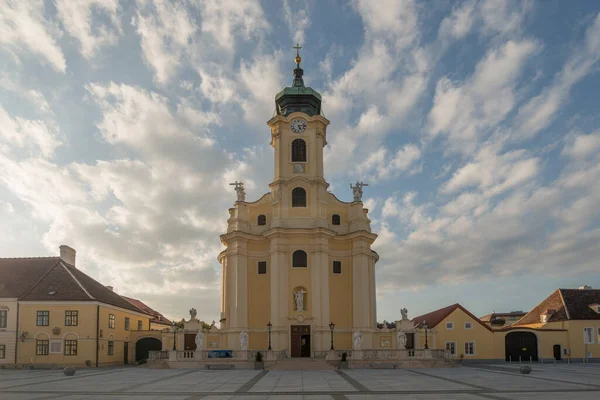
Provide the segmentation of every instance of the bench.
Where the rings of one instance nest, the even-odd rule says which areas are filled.
[[[225,370],[234,369],[234,364],[207,364],[206,367],[208,369],[221,370]]]

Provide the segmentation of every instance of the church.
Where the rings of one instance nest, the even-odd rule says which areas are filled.
[[[328,191],[322,150],[327,143],[327,128],[330,122],[323,116],[321,94],[305,84],[297,45],[292,84],[275,95],[276,114],[267,123],[270,129],[270,143],[274,151],[273,179],[267,192],[256,201],[246,200],[242,182],[234,182],[237,200],[229,212],[227,233],[220,236],[226,249],[217,256],[222,269],[221,306],[221,348],[236,349],[247,346],[249,350],[270,349],[284,351],[291,357],[311,357],[334,348],[353,349],[353,335],[360,331],[362,349],[380,347],[375,345],[377,326],[376,312],[375,265],[379,256],[370,248],[377,237],[371,230],[368,212],[362,201],[362,182],[352,186],[355,201],[345,203]],[[247,339],[241,344],[240,335]]]

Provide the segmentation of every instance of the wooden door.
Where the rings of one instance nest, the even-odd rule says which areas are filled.
[[[291,357],[301,357],[301,335],[293,334],[292,333],[291,340]]]
[[[197,336],[194,334],[185,334],[184,337],[184,350],[196,350],[195,336]]]
[[[310,357],[310,325],[291,325],[291,357]]]

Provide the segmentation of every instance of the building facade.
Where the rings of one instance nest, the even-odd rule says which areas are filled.
[[[354,202],[343,202],[329,191],[324,172],[323,149],[327,142],[327,127],[330,123],[321,113],[321,96],[311,88],[304,85],[300,59],[297,55],[293,86],[284,88],[276,97],[276,114],[269,122],[271,145],[274,150],[274,175],[268,192],[255,202],[246,201],[242,185],[236,184],[238,199],[230,210],[227,233],[220,237],[226,248],[218,257],[222,270],[221,331],[225,338],[220,345],[233,349],[240,349],[240,332],[248,332],[248,349],[268,349],[268,324],[271,323],[271,347],[276,350],[289,350],[291,357],[309,357],[316,352],[330,350],[332,327],[336,347],[352,348],[352,332],[361,331],[364,348],[374,348],[376,326],[375,267],[378,255],[370,249],[377,236],[371,231],[369,218],[361,200],[362,184],[356,183]]]
[[[151,332],[151,321],[155,316],[144,311],[76,268],[75,263],[75,250],[67,246],[60,246],[60,257],[18,258],[0,259],[0,281],[3,285],[0,294],[0,324],[0,346],[0,365],[33,366],[63,365],[96,367],[132,363],[135,358],[135,346],[138,339],[144,337],[144,332]]]

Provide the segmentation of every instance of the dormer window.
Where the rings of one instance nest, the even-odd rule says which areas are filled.
[[[592,304],[590,304],[589,307],[595,312],[599,314],[600,314],[600,304],[596,303]]]
[[[540,321],[543,323],[547,323],[555,312],[555,310],[551,309],[547,309],[549,310],[545,310],[540,316]]]

